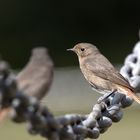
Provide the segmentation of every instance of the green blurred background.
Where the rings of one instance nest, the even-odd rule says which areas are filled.
[[[96,94],[92,94],[92,90],[84,79],[77,67],[78,63],[77,59],[75,55],[66,51],[66,49],[72,47],[79,42],[90,42],[98,46],[102,53],[108,57],[113,64],[122,64],[126,55],[131,52],[134,45],[139,39],[138,34],[140,27],[140,14],[139,10],[140,4],[139,0],[132,1],[128,0],[108,0],[104,1],[98,0],[72,0],[68,1],[64,0],[32,0],[28,1],[24,0],[0,0],[0,53],[4,59],[8,61],[14,69],[21,69],[27,62],[32,48],[39,46],[45,46],[48,48],[56,67],[55,72],[54,81],[50,93],[42,102],[42,104],[46,104],[52,111],[55,115],[62,115],[66,113],[78,113],[82,114],[89,113],[92,109],[93,104],[95,104],[97,99],[100,95]],[[124,119],[119,123],[115,124],[104,134],[100,136],[99,140],[112,140],[125,139],[130,140],[135,139],[135,140],[139,139],[140,121],[140,110],[138,105],[134,104],[133,106],[124,110]],[[19,125],[14,124],[9,121],[6,121],[0,125],[0,138],[3,140],[15,139],[13,140],[41,140],[41,137],[31,137],[27,132],[26,134],[25,124]]]
[[[52,56],[56,66],[62,66],[77,65],[77,62],[74,57],[66,52],[66,48],[70,48],[74,45],[79,42],[89,42],[93,43],[99,47],[101,51],[111,59],[111,61],[115,63],[122,62],[126,54],[131,51],[133,45],[138,39],[138,33],[140,26],[140,16],[139,11],[140,1],[138,0],[133,1],[129,0],[108,0],[104,1],[98,0],[68,0],[70,1],[62,0],[28,0],[30,1],[22,0],[1,0],[0,3],[0,51],[4,58],[9,61],[14,68],[18,67],[19,68],[23,66],[26,62],[30,53],[31,48],[38,46],[44,46],[48,47]],[[121,51],[121,55],[119,54]]]

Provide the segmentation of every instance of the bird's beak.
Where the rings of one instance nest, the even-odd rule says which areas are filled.
[[[72,48],[68,49],[66,50],[68,51],[74,51],[74,49]]]

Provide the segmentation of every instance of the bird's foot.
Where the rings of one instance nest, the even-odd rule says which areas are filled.
[[[111,96],[112,94],[116,92],[116,90],[112,91],[114,92],[107,93],[100,97],[97,102],[99,105],[101,102],[105,102],[107,98]]]

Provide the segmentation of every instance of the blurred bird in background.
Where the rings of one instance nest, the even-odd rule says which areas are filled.
[[[53,76],[53,63],[48,53],[48,51],[46,48],[42,47],[37,47],[39,48],[34,48],[32,51],[31,57],[30,57],[29,61],[25,67],[17,74],[16,79],[18,89],[28,96],[32,96],[38,98],[36,99],[41,100],[48,92],[50,88],[52,82]],[[0,121],[1,123],[3,119],[4,120],[11,108],[6,108],[8,109],[4,109],[0,110]]]

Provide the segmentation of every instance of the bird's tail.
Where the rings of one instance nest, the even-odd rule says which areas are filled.
[[[126,87],[119,86],[119,90],[120,92],[133,98],[136,102],[140,104],[140,98],[130,89]]]
[[[128,96],[132,97],[136,102],[140,104],[140,98],[134,93],[130,90],[128,93]]]
[[[10,108],[8,108],[0,110],[0,123],[2,123],[7,117],[10,110]]]

